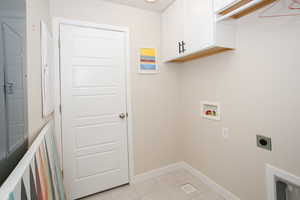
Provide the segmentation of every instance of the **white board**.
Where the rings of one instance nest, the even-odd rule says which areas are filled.
[[[43,117],[45,117],[51,114],[54,110],[54,90],[53,85],[54,87],[53,58],[53,40],[50,32],[46,24],[42,21],[41,22],[41,67],[42,75],[41,73],[42,79],[42,107]]]

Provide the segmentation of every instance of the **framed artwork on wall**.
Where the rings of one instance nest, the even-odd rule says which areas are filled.
[[[140,48],[139,51],[139,67],[138,72],[142,74],[154,74],[158,73],[157,51],[156,48]]]

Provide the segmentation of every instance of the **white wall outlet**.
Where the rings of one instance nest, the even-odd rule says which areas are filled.
[[[222,128],[222,135],[225,139],[229,137],[229,128]]]

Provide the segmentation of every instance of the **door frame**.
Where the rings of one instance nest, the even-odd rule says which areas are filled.
[[[61,93],[60,89],[61,83],[60,75],[61,77],[60,68],[60,36],[60,25],[70,25],[82,27],[95,28],[121,32],[125,33],[125,45],[126,73],[126,104],[128,116],[127,119],[128,157],[129,177],[129,183],[133,182],[135,174],[134,173],[134,161],[133,138],[133,131],[132,126],[133,118],[132,114],[131,93],[130,72],[130,58],[129,31],[129,27],[116,26],[104,24],[99,24],[85,21],[81,21],[62,18],[55,17],[53,20],[53,43],[54,51],[54,75],[55,89],[54,94],[55,98],[54,102],[55,102],[54,108],[55,134],[57,139],[57,143],[61,166],[61,170],[63,171],[62,134],[62,130],[61,121],[62,120],[61,113]]]

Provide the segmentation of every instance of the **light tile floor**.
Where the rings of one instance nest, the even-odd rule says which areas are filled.
[[[185,170],[178,170],[158,177],[134,184],[124,186],[105,192],[93,195],[82,199],[83,200],[226,200],[211,189],[197,178]],[[184,184],[190,184],[198,190],[189,194],[185,193],[181,188]]]

